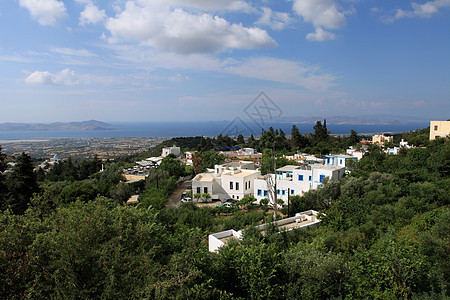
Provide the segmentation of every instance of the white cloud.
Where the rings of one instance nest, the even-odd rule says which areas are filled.
[[[312,41],[322,41],[335,39],[337,37],[332,33],[324,30],[323,28],[330,29],[339,29],[346,25],[346,19],[345,15],[355,13],[354,9],[345,10],[336,4],[334,0],[294,0],[293,11],[302,17],[304,21],[312,24],[315,28],[315,32],[307,34],[306,39]]]
[[[254,58],[244,62],[225,68],[228,72],[242,76],[277,82],[297,85],[316,92],[322,92],[336,85],[334,76],[327,74],[323,74],[318,67],[304,65],[300,63],[287,60],[265,57],[261,57],[259,58]]]
[[[80,14],[80,18],[79,20],[81,25],[94,24],[101,22],[102,22],[106,19],[106,15],[105,10],[101,10],[96,6],[91,3],[88,3],[85,8]]]
[[[110,49],[116,53],[114,60],[118,67],[124,67],[129,68],[131,66],[136,69],[153,70],[159,69],[159,68],[168,70],[183,69],[201,71],[216,71],[220,70],[224,63],[219,59],[213,55],[205,54],[198,54],[194,53],[190,54],[183,54],[171,52],[160,52],[145,46],[146,45],[117,45],[109,45]]]
[[[265,26],[267,26],[275,30],[281,30],[288,26],[292,21],[288,13],[278,12],[273,12],[271,8],[266,7],[262,7],[262,16],[255,23],[255,24]]]
[[[85,49],[79,49],[61,48],[52,48],[51,50],[52,52],[64,55],[71,56],[89,57],[93,57],[97,56],[96,54],[89,51]]]
[[[105,25],[112,35],[110,42],[116,42],[122,40],[134,40],[153,47],[159,50],[183,53],[211,53],[224,51],[228,49],[249,49],[276,46],[275,42],[266,31],[256,27],[245,27],[241,24],[231,24],[223,18],[206,14],[193,14],[179,8],[173,9],[161,4],[141,5],[134,1],[128,1],[124,9],[114,18],[109,18]]]
[[[332,0],[295,0],[293,7],[293,10],[307,22],[312,23],[316,27],[324,27],[330,29],[337,29],[343,27],[346,23],[345,12],[340,9],[336,3]]]
[[[62,1],[52,0],[19,0],[20,5],[28,10],[34,19],[35,18],[42,25],[56,25],[58,21],[62,19],[67,16],[67,12],[64,4]]]
[[[383,17],[383,21],[390,23],[402,18],[414,18],[412,17],[428,18],[432,17],[434,14],[438,13],[441,8],[450,7],[450,0],[437,0],[433,1],[429,1],[422,4],[415,2],[411,4],[413,10],[407,10],[397,9],[395,16],[387,16]]]
[[[336,38],[335,34],[332,33],[324,30],[320,27],[317,27],[314,33],[311,33],[307,34],[306,39],[312,41],[316,41],[320,42],[323,41],[336,39]]]
[[[30,84],[58,85],[74,85],[79,83],[76,75],[74,71],[68,69],[64,69],[58,73],[54,74],[47,71],[36,71],[32,73],[25,79],[25,83]]]
[[[172,82],[181,82],[190,80],[189,76],[183,75],[179,73],[175,74],[177,75],[171,76],[167,79]]]
[[[237,0],[165,0],[164,3],[171,5],[175,5],[200,9],[205,10],[225,10],[246,12],[250,12],[255,11],[253,7],[245,1]]]

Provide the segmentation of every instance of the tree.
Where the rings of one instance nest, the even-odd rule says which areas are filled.
[[[314,130],[313,138],[314,142],[315,145],[321,142],[327,142],[329,137],[328,130],[326,126],[326,120],[324,120],[323,126],[321,122],[322,121],[317,121],[313,128]]]
[[[252,133],[248,141],[248,147],[255,149],[258,147],[258,140],[257,142],[253,135]]]
[[[291,299],[330,299],[345,294],[346,288],[346,280],[350,277],[351,271],[348,263],[342,255],[329,252],[325,253],[318,250],[307,244],[299,244],[290,249],[284,256],[284,262],[282,266],[287,275],[286,298]]]
[[[173,176],[177,179],[185,175],[185,168],[182,163],[178,160],[171,157],[167,157],[162,160],[162,161],[159,167],[159,169],[166,171],[171,175],[169,176]]]
[[[215,165],[221,164],[224,162],[225,158],[225,156],[221,154],[217,154],[215,151],[211,150],[206,152],[205,152],[202,154],[203,162],[200,172],[204,172],[209,168],[214,168]]]
[[[194,171],[196,175],[200,173],[202,168],[203,162],[203,157],[201,152],[195,152],[192,159],[193,163]]]
[[[275,157],[270,149],[264,149],[263,160],[261,168],[261,172],[264,176],[268,190],[269,200],[272,207],[274,211],[274,220],[278,219],[277,218],[277,211],[278,207],[277,200],[277,193],[276,174],[270,174],[276,172],[277,166],[277,162]],[[272,157],[269,155],[272,154]]]
[[[294,125],[292,126],[291,135],[291,147],[294,149],[298,149],[296,150],[302,149],[308,146],[309,146],[309,140],[303,135],[299,132],[299,130],[296,125]]]
[[[239,207],[247,207],[252,204],[252,203],[256,201],[256,198],[249,196],[245,196],[247,197],[244,197],[235,203]]]
[[[211,195],[208,193],[202,193],[201,196],[201,198],[206,199],[204,200],[209,201],[211,199]]]
[[[356,131],[352,130],[351,129],[351,133],[348,139],[347,140],[347,146],[353,146],[359,143],[360,141],[360,140],[358,136]]]
[[[8,195],[7,204],[10,205],[14,213],[19,214],[23,214],[27,208],[31,198],[34,193],[38,191],[38,186],[36,178],[36,175],[33,170],[33,165],[32,160],[30,156],[22,152],[22,155],[17,158],[16,163],[11,174],[8,179],[9,192]]]
[[[130,190],[129,184],[122,182],[121,182],[117,184],[117,186],[111,188],[110,193],[111,197],[116,201],[119,203],[122,203],[126,201],[131,197],[132,193],[131,188]]]
[[[196,200],[198,201],[201,197],[202,196],[201,193],[196,193],[193,195]]]
[[[243,146],[245,145],[245,141],[243,135],[241,134],[239,134],[236,141],[238,145]]]

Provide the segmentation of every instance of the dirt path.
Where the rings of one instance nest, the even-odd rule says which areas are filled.
[[[171,194],[170,194],[166,203],[166,208],[174,207],[178,207],[180,205],[181,201],[181,196],[183,192],[187,189],[188,185],[192,185],[192,181],[190,180],[188,180],[184,182],[179,186],[173,190]]]

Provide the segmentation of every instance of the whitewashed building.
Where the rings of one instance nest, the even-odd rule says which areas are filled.
[[[336,166],[341,167],[348,168],[349,166],[349,162],[355,162],[359,159],[358,158],[353,156],[341,154],[334,155],[330,154],[331,155],[325,155],[324,161],[324,165]]]
[[[346,150],[346,153],[351,156],[354,157],[356,157],[358,161],[361,160],[365,153],[361,148],[361,150],[353,149],[353,147],[350,147],[350,148]]]
[[[171,154],[172,154],[178,157],[181,155],[181,151],[180,147],[176,147],[174,144],[174,146],[165,148],[162,149],[162,153],[161,155],[162,157],[166,157]]]
[[[298,213],[293,217],[287,218],[271,223],[279,228],[279,232],[288,231],[305,228],[309,227],[309,228],[317,226],[321,221],[319,218],[319,212],[311,210]],[[212,234],[208,236],[209,251],[217,253],[220,249],[222,247],[232,240],[242,240],[242,230],[236,231],[233,229],[221,232]],[[268,224],[263,224],[255,227],[262,235],[266,235],[265,230]]]
[[[255,179],[262,175],[259,170],[257,171],[254,162],[231,162],[220,165],[216,165],[214,169],[208,170],[208,172],[198,174],[192,181],[192,189],[194,194],[210,193],[212,199],[217,199],[223,201],[230,199],[239,200],[246,196],[253,196],[253,184]]]
[[[307,165],[297,166],[289,165],[278,169],[276,172],[277,198],[282,200],[286,203],[288,199],[288,195],[292,196],[297,195],[302,195],[311,189],[316,189],[319,185],[323,183],[324,178],[328,177],[331,180],[338,180],[342,178],[345,173],[345,167],[322,165]],[[254,181],[254,196],[257,200],[257,202],[265,198],[269,198],[269,192],[266,181],[262,176]]]

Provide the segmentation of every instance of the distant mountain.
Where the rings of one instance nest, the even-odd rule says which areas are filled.
[[[345,116],[309,117],[307,118],[298,116],[296,117],[280,117],[275,121],[281,122],[303,124],[313,124],[318,121],[322,121],[326,119],[328,124],[339,125],[349,124],[352,125],[398,125],[416,123],[430,122],[427,120],[411,117],[398,116],[380,115],[376,116],[369,116],[353,117]]]
[[[10,122],[0,124],[0,131],[37,131],[60,130],[113,130],[116,128],[112,125],[104,122],[93,120],[77,122],[59,122],[47,124],[37,123],[8,123]]]

